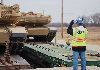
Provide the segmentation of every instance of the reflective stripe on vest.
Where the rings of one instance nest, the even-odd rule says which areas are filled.
[[[76,42],[82,42],[86,41],[86,38],[76,38]]]
[[[86,27],[84,31],[80,31],[79,29],[75,28],[73,28],[73,39],[71,43],[72,46],[86,46],[86,40],[87,30]]]

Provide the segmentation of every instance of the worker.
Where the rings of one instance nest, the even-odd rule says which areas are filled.
[[[69,27],[68,25],[67,33],[71,35],[72,35],[72,39],[71,44],[73,52],[73,70],[78,70],[78,59],[80,55],[81,63],[81,70],[86,70],[86,58],[85,54],[86,48],[86,42],[87,32],[88,32],[86,28],[83,23],[83,19],[81,18],[76,19],[78,20],[73,20],[71,21]],[[73,25],[74,23],[76,26],[77,27],[72,27]]]

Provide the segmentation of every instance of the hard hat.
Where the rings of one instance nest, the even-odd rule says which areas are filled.
[[[79,18],[76,20],[76,24],[81,25],[83,25],[83,18]]]

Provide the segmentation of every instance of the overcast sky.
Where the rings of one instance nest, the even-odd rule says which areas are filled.
[[[52,17],[52,22],[61,22],[61,0],[4,0],[4,4],[11,5],[18,4],[20,5],[20,9],[22,12],[26,12],[30,11],[43,13],[43,9],[44,10],[44,14],[49,15],[53,16]],[[100,0],[64,0],[64,22],[70,22],[70,20],[71,20],[77,17],[77,16],[88,15],[96,13],[100,13]]]

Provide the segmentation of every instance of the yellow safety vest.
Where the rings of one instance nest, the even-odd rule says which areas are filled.
[[[87,43],[86,42],[87,33],[87,29],[85,27],[84,31],[80,31],[77,27],[75,28],[73,28],[73,35],[72,39],[73,37],[71,44],[73,47],[82,46],[86,46]]]

